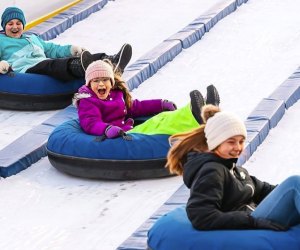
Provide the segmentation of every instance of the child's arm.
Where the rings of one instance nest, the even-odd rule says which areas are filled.
[[[71,49],[72,45],[61,45],[50,42],[47,42],[38,37],[35,38],[38,39],[44,50],[44,52],[47,58],[61,58],[68,57],[72,56]]]
[[[172,102],[165,100],[160,99],[146,100],[140,101],[136,99],[137,100],[133,100],[131,108],[128,110],[128,114],[133,117],[146,116],[154,115],[159,113],[163,111],[171,111],[176,109],[176,105]]]

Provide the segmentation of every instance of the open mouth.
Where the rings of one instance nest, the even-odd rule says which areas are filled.
[[[105,95],[106,91],[106,89],[102,88],[100,89],[98,89],[98,93],[101,95]]]
[[[10,34],[10,36],[14,37],[18,37],[23,33],[19,31],[21,30],[19,30],[13,29],[15,30],[10,30],[8,34]]]

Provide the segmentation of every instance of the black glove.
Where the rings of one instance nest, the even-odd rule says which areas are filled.
[[[251,217],[253,218],[254,227],[258,229],[267,229],[277,231],[284,231],[288,230],[288,228],[277,223],[269,220],[268,219],[260,218],[255,218]]]

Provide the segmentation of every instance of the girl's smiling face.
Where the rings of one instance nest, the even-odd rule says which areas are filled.
[[[112,85],[111,81],[109,77],[98,77],[100,78],[95,78],[91,80],[90,84],[92,91],[96,94],[99,99],[104,100],[109,96],[110,92],[111,88],[112,90]]]
[[[18,19],[11,19],[5,26],[5,34],[9,37],[16,38],[20,38],[24,30],[24,28],[22,22]]]
[[[244,136],[240,135],[238,135],[229,138],[223,142],[214,150],[213,151],[220,157],[225,158],[223,159],[237,158],[240,156],[244,148],[245,144],[245,140]]]

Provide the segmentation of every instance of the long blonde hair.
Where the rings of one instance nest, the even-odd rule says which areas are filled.
[[[183,166],[186,161],[187,154],[192,151],[197,152],[203,152],[208,151],[208,147],[207,142],[204,131],[206,121],[216,113],[220,111],[219,107],[211,105],[207,105],[202,108],[202,116],[204,123],[200,127],[188,132],[182,133],[177,134],[170,136],[169,140],[171,147],[168,153],[166,167],[168,167],[170,172],[179,175],[183,175]]]

